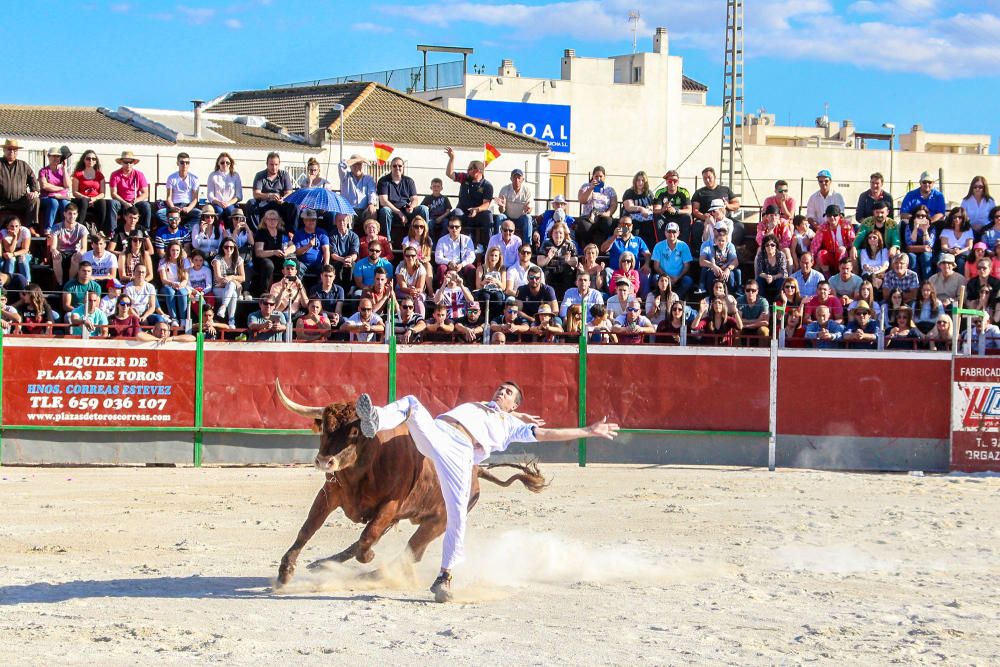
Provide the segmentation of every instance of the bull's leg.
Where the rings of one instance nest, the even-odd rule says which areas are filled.
[[[428,545],[443,534],[446,528],[446,517],[442,514],[437,516],[430,518],[421,523],[409,540],[407,545],[409,550],[412,555],[414,562],[420,562]]]
[[[294,573],[298,556],[303,547],[322,526],[327,518],[340,504],[336,484],[327,482],[315,498],[307,518],[300,529],[294,542],[287,552],[283,556],[279,569],[277,581],[279,587],[288,583],[291,579]]]
[[[358,541],[355,553],[356,559],[362,563],[368,563],[373,559],[375,554],[372,548],[389,528],[397,522],[397,515],[400,504],[396,501],[390,501],[382,505],[378,510],[374,518],[368,523]]]
[[[354,557],[359,543],[358,540],[343,551],[332,556],[311,562],[307,567],[309,569],[314,569],[328,563],[342,563]]]

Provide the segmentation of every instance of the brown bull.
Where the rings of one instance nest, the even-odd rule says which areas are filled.
[[[378,434],[373,438],[365,438],[361,433],[354,406],[346,403],[333,403],[324,408],[303,406],[290,400],[276,381],[277,396],[290,411],[314,420],[314,429],[321,434],[319,451],[315,459],[316,468],[326,473],[326,479],[292,545],[282,558],[277,580],[279,586],[287,584],[294,575],[298,554],[335,509],[340,507],[352,522],[367,524],[358,540],[340,553],[310,564],[311,568],[325,562],[344,562],[355,557],[360,563],[369,563],[374,557],[373,547],[388,529],[401,520],[407,520],[419,526],[407,543],[414,561],[419,561],[430,543],[444,533],[446,526],[446,510],[434,466],[417,449],[404,423],[391,432]],[[482,467],[474,466],[469,505],[470,511],[479,499],[479,478],[507,487],[518,480],[536,494],[544,488],[546,482],[535,465],[498,464],[522,471],[503,481]]]

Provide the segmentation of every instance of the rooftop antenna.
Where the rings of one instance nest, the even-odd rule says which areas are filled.
[[[633,54],[637,53],[637,37],[638,25],[640,18],[640,14],[638,10],[630,10],[628,13],[627,20],[631,25],[632,39]]]

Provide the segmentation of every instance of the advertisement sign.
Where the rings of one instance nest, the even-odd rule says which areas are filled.
[[[956,358],[954,367],[952,411],[952,449],[951,466],[953,470],[972,472],[1000,471],[1000,357],[979,357],[975,358]]]
[[[71,347],[4,347],[3,421],[7,425],[66,426],[193,427],[194,423],[195,350],[134,347],[123,348]]]
[[[466,103],[466,115],[480,119],[502,128],[522,133],[547,142],[553,152],[570,152],[571,114],[569,105],[540,104],[469,99]]]

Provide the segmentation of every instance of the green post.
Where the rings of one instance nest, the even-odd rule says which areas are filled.
[[[586,399],[587,391],[587,338],[586,325],[583,324],[579,341],[579,364],[578,387],[578,426],[582,428],[587,426],[587,403]],[[587,443],[586,438],[580,438],[578,444],[578,459],[580,467],[586,467],[587,451]]]
[[[388,401],[392,402],[396,400],[397,382],[397,343],[394,328],[394,299],[391,299],[389,305],[386,326],[386,335],[389,348],[388,371]]]
[[[202,430],[203,424],[204,356],[203,301],[199,300],[199,324],[196,339],[196,369],[194,415],[194,434],[193,465],[201,468],[202,462],[203,434]]]

